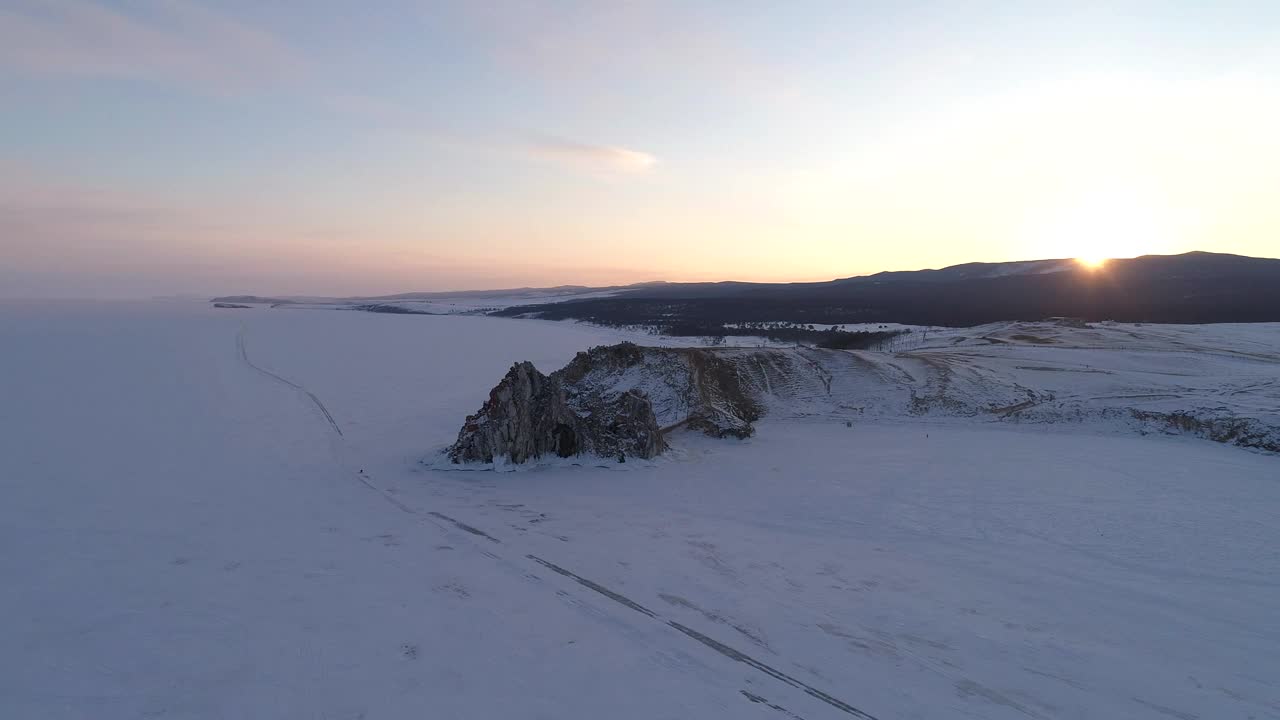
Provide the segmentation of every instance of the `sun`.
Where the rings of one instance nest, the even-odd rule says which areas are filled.
[[[1068,218],[1057,228],[1060,234],[1053,238],[1060,252],[1059,257],[1073,257],[1080,266],[1089,270],[1101,270],[1112,258],[1129,257],[1138,254],[1135,240],[1142,240],[1142,231],[1135,232],[1137,223],[1127,219],[1119,219],[1115,213],[1104,213],[1086,212]]]
[[[1073,258],[1081,267],[1091,270],[1102,270],[1110,260],[1161,251],[1171,243],[1172,236],[1167,207],[1141,188],[1129,184],[1096,189],[1062,199],[1032,215],[1024,232],[1025,242],[1037,256],[1047,258]]]

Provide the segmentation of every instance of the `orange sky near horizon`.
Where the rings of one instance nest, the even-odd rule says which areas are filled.
[[[142,297],[177,293],[334,295],[651,281],[807,281],[980,262],[1173,254],[1196,250],[1276,258],[1280,248],[1280,61],[1272,34],[1280,9],[1175,2],[1139,8],[921,5],[677,3],[513,3],[494,13],[452,1],[355,17],[326,2],[309,5],[305,18],[285,5],[181,1],[120,6],[100,0],[76,0],[53,9],[37,0],[16,0],[0,17],[0,81],[8,111],[0,116],[0,297]]]

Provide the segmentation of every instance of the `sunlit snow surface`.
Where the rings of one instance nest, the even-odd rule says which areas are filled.
[[[215,310],[199,304],[1,304],[0,310],[0,716],[4,718],[1010,718],[1280,718],[1280,458],[1188,437],[1136,434],[1116,425],[863,415],[847,428],[837,413],[774,412],[745,443],[678,434],[671,454],[649,464],[537,468],[517,473],[435,471],[419,462],[451,439],[512,361],[527,359],[550,372],[580,350],[624,337],[587,326],[464,316],[407,316],[277,309]],[[1273,413],[1280,326],[1104,328],[1171,354],[1132,356],[1134,375],[1038,369],[1098,369],[1097,352],[1036,343],[1006,351],[957,330],[920,341],[984,372],[1057,383],[1052,392],[1092,398],[1158,373],[1196,402],[1216,396],[1264,419]],[[911,371],[917,360],[885,358]]]

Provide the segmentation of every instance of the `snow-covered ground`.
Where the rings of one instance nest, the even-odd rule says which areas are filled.
[[[1188,432],[1248,447],[1280,449],[1280,324],[1188,326],[1099,324],[1085,327],[1063,322],[1007,322],[971,328],[937,329],[902,336],[893,353],[799,348],[779,359],[789,361],[753,370],[753,356],[744,354],[743,374],[759,375],[774,416],[825,420],[870,418],[887,419],[949,416],[998,423],[1046,423],[1076,425],[1090,432]]]
[[[528,359],[549,372],[586,347],[620,338],[592,326],[479,317],[214,309],[203,304],[0,304],[0,717],[9,718],[1026,718],[1280,718],[1280,458],[1185,436],[1119,434],[1109,425],[1008,424],[870,414],[849,428],[836,416],[772,413],[749,442],[678,435],[673,453],[649,464],[539,468],[517,473],[441,472],[419,462],[449,440],[513,360]],[[1001,342],[932,337],[909,358],[882,358],[910,372],[931,353],[948,353],[950,389],[970,374],[1138,383],[1142,372],[1172,378],[1197,399],[1229,385],[1236,405],[1266,405],[1275,375],[1276,326],[1134,329],[1132,362],[1163,358],[1174,365],[1110,374],[1039,369],[1099,365],[1077,329],[983,332]],[[1152,354],[1171,343],[1187,343],[1184,358]],[[1195,374],[1224,366],[1238,374],[1216,380]]]

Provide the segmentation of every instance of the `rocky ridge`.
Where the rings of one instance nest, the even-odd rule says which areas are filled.
[[[716,437],[748,438],[763,415],[777,421],[854,423],[875,418],[897,421],[926,418],[973,422],[1092,425],[1107,432],[1184,434],[1257,450],[1280,452],[1280,358],[1269,329],[1089,324],[1058,320],[1039,323],[1007,323],[934,334],[924,345],[894,353],[790,347],[645,348],[628,342],[580,353],[563,368],[546,376],[527,362],[514,365],[477,414],[469,416],[447,456],[454,463],[525,462],[539,457],[589,455],[612,459],[651,458],[667,449],[666,434],[680,426]]]
[[[716,437],[749,437],[763,410],[743,386],[741,375],[727,362],[706,348],[643,348],[630,343],[593,348],[579,354],[563,368],[546,376],[528,362],[514,364],[478,412],[467,418],[455,443],[446,451],[452,463],[501,461],[519,463],[542,457],[592,455],[624,461],[628,457],[649,459],[667,449],[663,433],[682,425]]]

